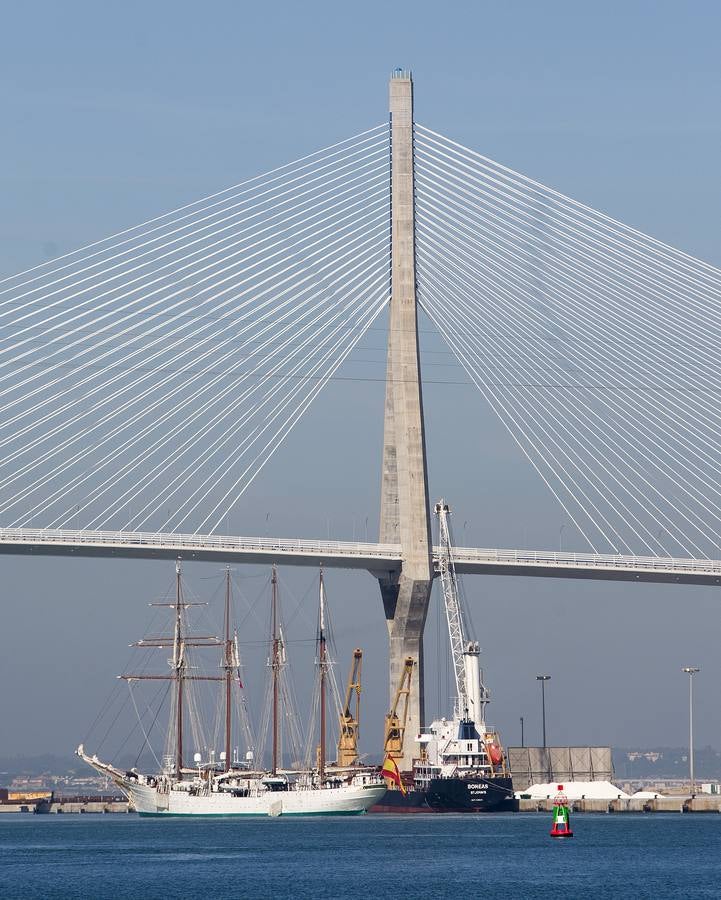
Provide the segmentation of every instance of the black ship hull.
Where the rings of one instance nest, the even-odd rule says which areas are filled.
[[[371,813],[424,813],[432,812],[473,813],[485,813],[517,810],[518,805],[514,797],[511,776],[494,776],[489,778],[446,778],[432,779],[426,790],[410,789],[404,794],[399,790],[388,790],[382,799],[370,809]]]

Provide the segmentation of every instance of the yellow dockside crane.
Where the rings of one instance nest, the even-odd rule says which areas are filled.
[[[356,765],[359,757],[358,751],[361,685],[362,653],[361,648],[355,648],[353,655],[347,685],[344,703],[340,718],[337,764],[340,768]]]
[[[405,660],[398,687],[390,710],[385,719],[384,753],[395,760],[402,759],[405,733],[408,715],[411,684],[411,677],[415,662],[414,658],[409,656]]]

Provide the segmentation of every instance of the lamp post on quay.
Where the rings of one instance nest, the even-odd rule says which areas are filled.
[[[542,708],[542,730],[543,746],[545,761],[547,772],[547,779],[550,784],[551,778],[551,773],[550,758],[547,749],[546,722],[545,701],[545,683],[550,680],[551,676],[546,674],[541,674],[536,676],[536,680],[540,682],[541,686]]]
[[[552,678],[550,675],[545,674],[541,675],[537,675],[536,678],[541,684],[542,706],[542,729],[543,747],[545,750],[547,746],[546,729],[545,696],[545,683]]]
[[[700,667],[688,666],[682,668],[682,672],[689,674],[689,763],[690,791],[692,798],[695,793],[694,764],[693,733],[693,676],[700,671]]]

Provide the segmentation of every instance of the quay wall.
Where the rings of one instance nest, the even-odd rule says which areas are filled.
[[[721,813],[721,796],[696,796],[692,798],[680,796],[659,796],[653,799],[624,799],[604,800],[592,799],[569,801],[570,812],[607,813],[612,814],[621,813]],[[539,800],[522,799],[518,801],[520,812],[537,812],[550,813],[553,809],[553,799]]]
[[[109,813],[125,813],[129,812],[129,803],[126,801],[90,801],[70,802],[56,801],[48,805],[47,809],[38,809],[38,812],[53,814]]]
[[[23,814],[71,814],[94,813],[126,813],[130,811],[128,800],[71,800],[65,801],[60,798],[49,800],[33,800],[22,802],[0,804],[0,814],[10,813]]]

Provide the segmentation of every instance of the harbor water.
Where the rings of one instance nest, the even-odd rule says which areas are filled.
[[[721,815],[574,815],[574,839],[560,841],[549,838],[550,817],[539,814],[372,816],[349,818],[186,820],[141,819],[133,815],[7,816],[0,819],[0,895],[6,900],[18,898],[165,898],[354,898],[410,896],[420,898],[604,898],[718,898],[721,894]]]

